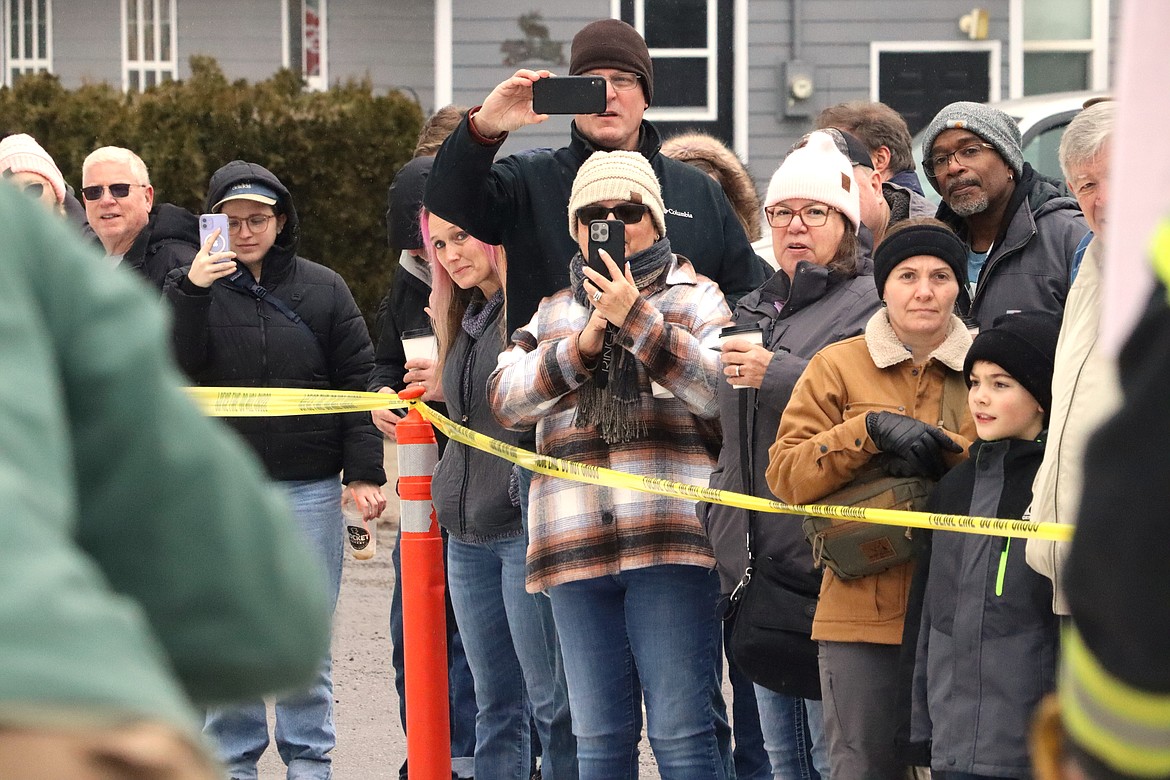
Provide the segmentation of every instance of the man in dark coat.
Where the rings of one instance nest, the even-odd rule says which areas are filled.
[[[195,215],[177,206],[164,203],[156,204],[146,165],[138,155],[127,149],[107,145],[91,152],[83,163],[83,186],[81,190],[90,227],[101,243],[107,256],[116,265],[124,265],[141,274],[154,288],[161,290],[168,271],[191,264],[199,248],[198,220]]]
[[[1088,227],[1075,200],[1062,195],[1056,183],[1037,173],[1023,158],[1020,129],[1014,119],[998,109],[972,102],[957,102],[943,108],[926,129],[923,139],[924,169],[929,181],[944,198],[936,216],[953,228],[968,246],[969,301],[960,296],[960,307],[967,306],[966,314],[978,325],[986,329],[1004,313],[1038,310],[1061,316],[1070,285],[1073,256]]]

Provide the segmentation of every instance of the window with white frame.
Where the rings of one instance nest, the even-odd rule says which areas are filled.
[[[3,83],[10,86],[20,75],[40,72],[52,72],[52,8],[50,0],[4,0],[4,51],[6,55],[3,78]]]
[[[718,118],[719,94],[718,63],[719,46],[718,35],[717,0],[675,0],[669,3],[633,0],[633,25],[644,37],[653,61],[654,73],[654,105],[646,114],[646,118],[661,121],[712,121]]]
[[[282,0],[284,36],[284,67],[299,71],[310,89],[322,90],[328,87],[327,60],[327,0]]]
[[[176,16],[175,0],[121,0],[122,7],[123,53],[122,80],[124,89],[130,91],[140,91],[167,80],[174,79],[177,71]]]
[[[1011,93],[1013,97],[1054,92],[1093,89],[1102,90],[1108,88],[1108,40],[1109,0],[1012,0],[1012,29],[1016,32]]]

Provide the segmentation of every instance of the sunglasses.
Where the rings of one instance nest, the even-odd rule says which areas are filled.
[[[626,225],[634,225],[639,223],[649,211],[649,207],[645,204],[623,203],[614,206],[592,205],[579,208],[576,212],[579,222],[587,224],[596,221],[605,220],[611,214]]]
[[[124,183],[116,183],[107,186],[113,198],[120,199],[128,197],[131,187],[145,187],[149,185]],[[100,200],[106,189],[106,185],[93,185],[81,188],[81,192],[85,200],[90,201],[95,201]]]
[[[22,189],[23,193],[35,199],[39,199],[43,194],[45,187],[44,183],[34,182],[25,185]]]

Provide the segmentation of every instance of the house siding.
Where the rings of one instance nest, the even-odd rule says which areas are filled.
[[[279,70],[282,60],[282,43],[281,4],[275,0],[264,3],[241,3],[230,0],[176,0],[179,79],[190,77],[189,58],[194,55],[210,56],[216,60],[229,81],[241,79],[262,80]]]
[[[84,3],[84,13],[77,12],[81,4],[63,3],[59,1],[53,3],[53,31],[54,71],[66,87],[76,87],[86,82],[95,83],[106,82],[116,85],[121,85],[121,6],[119,0],[94,0]]]

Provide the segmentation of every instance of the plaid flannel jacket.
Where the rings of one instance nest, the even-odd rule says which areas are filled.
[[[502,355],[488,385],[494,412],[503,425],[516,430],[536,426],[538,451],[543,455],[706,487],[722,441],[715,392],[722,375],[718,352],[711,349],[731,315],[717,284],[695,272],[688,260],[675,255],[664,289],[648,297],[639,296],[618,335],[617,344],[637,357],[641,405],[636,412],[647,432],[644,438],[607,446],[595,427],[574,426],[578,388],[591,378],[576,344],[591,312],[565,289],[543,300],[532,321],[513,335],[513,347]],[[715,565],[711,548],[691,502],[618,487],[600,487],[536,473],[530,490],[527,589],[533,593],[563,583],[661,564]],[[651,380],[673,392],[672,398],[653,398]]]

